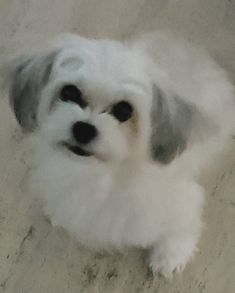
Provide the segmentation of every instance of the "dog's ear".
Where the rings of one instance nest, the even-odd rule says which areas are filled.
[[[22,57],[11,63],[8,76],[8,92],[11,106],[15,114],[17,120],[21,126],[23,130],[28,131],[33,131],[37,126],[37,120],[36,116],[37,110],[39,103],[40,93],[42,89],[49,81],[54,61],[57,54],[56,52],[51,52],[46,54],[40,54],[28,57]]]
[[[195,113],[195,109],[193,105],[188,104],[182,99],[176,95],[168,92],[168,93],[160,89],[154,85],[153,88],[153,97],[151,117],[151,152],[153,159],[163,164],[168,164],[170,162],[184,151],[189,141],[192,128],[193,120]]]

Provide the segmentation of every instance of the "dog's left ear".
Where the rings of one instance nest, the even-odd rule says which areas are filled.
[[[178,156],[185,150],[190,139],[191,132],[195,113],[195,109],[193,105],[188,104],[182,99],[176,95],[162,90],[154,84],[153,89],[153,94],[151,118],[151,140],[150,144],[151,148],[151,154],[153,159],[163,164],[168,164]]]
[[[40,95],[42,88],[48,83],[51,73],[54,60],[57,54],[56,52],[52,52],[45,54],[37,54],[33,56],[20,58],[10,64],[7,84],[9,98],[11,106],[15,114],[17,120],[20,125],[24,131],[33,131],[37,126],[37,120],[36,115],[39,103]]]

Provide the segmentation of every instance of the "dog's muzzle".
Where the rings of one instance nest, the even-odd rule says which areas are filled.
[[[85,150],[82,146],[88,145],[91,142],[97,137],[98,133],[96,127],[86,122],[80,121],[76,121],[78,122],[74,123],[71,130],[73,139],[73,140],[77,142],[75,144],[71,144],[67,142],[63,142],[62,145],[64,146],[70,151],[75,154],[79,156],[83,156],[87,157],[92,155],[89,151]]]

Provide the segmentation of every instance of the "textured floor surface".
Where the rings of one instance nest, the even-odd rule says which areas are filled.
[[[203,232],[197,255],[187,267],[182,275],[177,276],[170,282],[158,277],[154,278],[147,271],[143,253],[134,251],[124,255],[94,255],[79,247],[63,230],[52,228],[49,222],[42,216],[37,202],[32,195],[27,192],[26,183],[30,168],[24,159],[27,155],[21,143],[22,137],[8,108],[7,103],[2,93],[0,100],[0,292],[13,293],[63,293],[89,293],[140,293],[144,292],[157,293],[235,293],[235,145],[233,141],[230,149],[201,177],[207,193],[207,202],[204,213],[206,227]],[[109,36],[119,38],[124,38],[131,34],[158,28],[170,27],[180,31],[196,41],[210,45],[220,57],[223,64],[230,65],[234,62],[235,50],[230,37],[223,39],[229,32],[234,40],[235,36],[235,0],[229,0],[65,0],[0,0],[0,59],[24,47],[31,47],[31,45],[49,38],[61,32],[72,31],[88,36]]]

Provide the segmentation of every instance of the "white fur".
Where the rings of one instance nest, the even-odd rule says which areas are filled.
[[[44,203],[44,209],[54,225],[62,226],[72,233],[86,247],[97,250],[104,249],[122,249],[132,246],[150,250],[149,265],[153,271],[168,275],[183,268],[196,249],[201,229],[201,213],[203,202],[203,191],[196,181],[197,172],[225,146],[234,127],[234,114],[235,104],[234,89],[225,72],[202,50],[182,40],[176,39],[170,35],[158,33],[127,43],[108,40],[87,40],[73,35],[63,38],[54,47],[60,50],[52,70],[50,81],[41,91],[37,115],[39,126],[31,137],[34,142],[35,153],[32,185],[39,191]],[[174,113],[174,105],[171,98],[173,94],[179,95],[185,103],[195,104],[201,117],[195,119],[186,149],[168,164],[164,165],[152,159],[149,151],[151,130],[150,114],[153,100],[152,91],[153,82],[157,84],[166,94],[170,109]],[[71,139],[71,126],[75,121],[88,121],[97,127],[100,134],[97,140],[87,146],[87,150],[91,151],[94,155],[90,157],[80,157],[60,147],[56,143]],[[83,89],[91,106],[84,110],[75,104],[58,102],[54,105],[52,110],[47,112],[51,101],[58,99],[56,92],[61,84],[69,82]],[[125,98],[133,104],[136,112],[136,120],[121,124],[104,110],[112,104]]]

